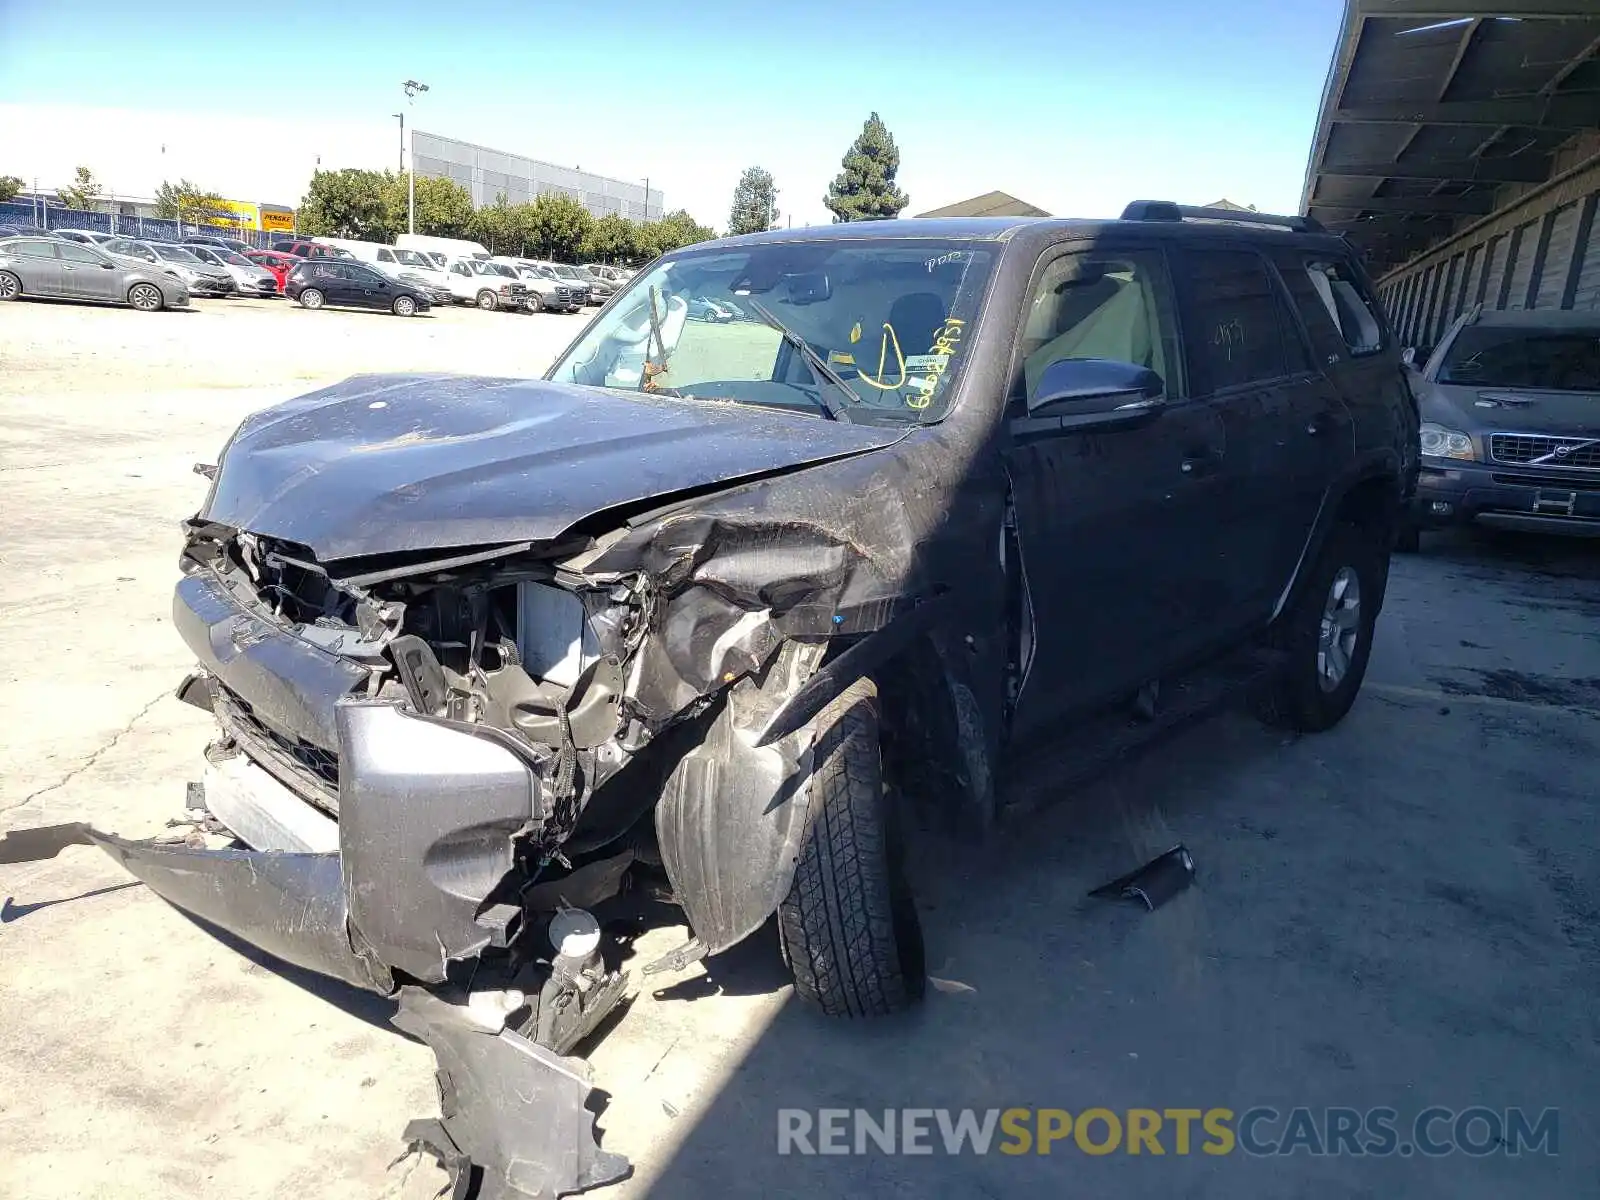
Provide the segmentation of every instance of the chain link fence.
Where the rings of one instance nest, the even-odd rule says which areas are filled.
[[[76,229],[88,232],[106,232],[143,240],[178,241],[185,236],[195,234],[232,237],[259,248],[269,248],[272,241],[289,239],[292,235],[284,231],[259,231],[237,228],[230,225],[208,225],[191,222],[79,210],[55,206],[13,201],[0,203],[0,225],[24,225],[56,229]]]

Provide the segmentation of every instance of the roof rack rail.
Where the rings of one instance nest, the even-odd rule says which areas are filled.
[[[1324,227],[1314,217],[1269,214],[1253,211],[1181,205],[1169,201],[1139,200],[1128,204],[1121,215],[1123,221],[1155,221],[1176,222],[1186,220],[1204,220],[1283,227],[1296,232],[1325,232]]]

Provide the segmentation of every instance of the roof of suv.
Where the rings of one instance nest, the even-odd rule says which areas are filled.
[[[902,218],[775,230],[723,239],[717,245],[745,245],[769,242],[909,238],[1009,241],[1025,234],[1039,234],[1041,241],[1052,240],[1051,235],[1066,230],[1090,235],[1115,229],[1172,238],[1224,239],[1236,241],[1241,237],[1329,249],[1346,249],[1344,239],[1303,218],[1183,207],[1161,202],[1135,201],[1116,219],[1013,217]],[[1138,212],[1141,219],[1127,219]]]

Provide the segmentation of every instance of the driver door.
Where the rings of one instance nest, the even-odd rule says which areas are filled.
[[[1020,741],[1048,739],[1066,720],[1111,703],[1130,701],[1142,686],[1167,674],[1185,653],[1196,624],[1215,623],[1224,588],[1218,554],[1225,532],[1217,528],[1229,451],[1223,422],[1210,406],[1189,399],[1174,291],[1165,253],[1156,242],[1104,239],[1048,253],[1036,267],[1013,369],[1007,461],[1015,541],[1021,561],[1018,662],[1020,678],[1013,711],[1012,736]],[[1029,417],[1044,368],[1054,361],[1084,358],[1112,359],[1150,368],[1164,380],[1162,411],[1141,423],[1117,428],[1062,429],[1060,423]]]

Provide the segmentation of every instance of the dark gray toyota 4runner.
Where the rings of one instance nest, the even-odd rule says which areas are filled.
[[[1418,473],[1419,421],[1388,325],[1349,246],[1308,222],[1137,203],[1119,221],[918,219],[779,231],[694,246],[662,258],[621,289],[541,381],[413,375],[359,377],[249,417],[224,448],[202,511],[188,524],[174,622],[201,664],[180,693],[220,723],[188,805],[197,832],[180,845],[95,839],[169,901],[298,965],[402,998],[400,1023],[434,1044],[452,1101],[428,1141],[451,1161],[476,1160],[514,1196],[505,1164],[541,1158],[516,1138],[568,1139],[550,1187],[600,1183],[626,1168],[577,1133],[586,1086],[565,1053],[613,1009],[627,986],[591,908],[642,880],[680,904],[694,938],[665,961],[680,966],[739,943],[774,915],[799,996],[833,1015],[883,1014],[914,1001],[924,983],[916,908],[897,867],[898,805],[942,810],[982,829],[1004,814],[1027,764],[1087,724],[1122,746],[1211,693],[1189,683],[1236,661],[1264,671],[1268,711],[1298,730],[1323,730],[1343,718],[1362,682],[1397,525]],[[505,1125],[514,1094],[543,1106],[531,1124]]]

